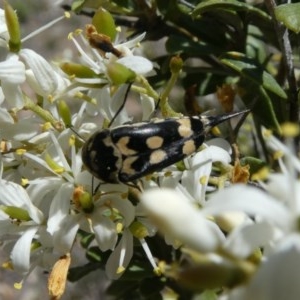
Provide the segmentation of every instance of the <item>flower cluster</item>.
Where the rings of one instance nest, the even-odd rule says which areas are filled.
[[[124,270],[132,255],[133,238],[129,228],[135,218],[135,208],[128,199],[128,187],[123,185],[103,185],[95,196],[93,188],[99,184],[83,167],[81,157],[82,138],[87,137],[110,121],[122,103],[127,88],[125,84],[116,84],[112,81],[119,69],[137,77],[151,72],[153,67],[150,61],[140,56],[134,55],[134,49],[138,46],[144,35],[138,37],[125,43],[114,43],[113,47],[122,53],[122,57],[114,61],[109,55],[101,55],[88,43],[88,37],[78,32],[70,36],[81,56],[80,63],[62,63],[60,67],[49,62],[33,50],[22,48],[22,39],[15,34],[19,26],[16,14],[9,5],[5,3],[5,9],[0,11],[2,48],[7,52],[5,61],[0,62],[0,74],[1,82],[0,93],[1,115],[0,119],[1,157],[0,165],[1,173],[0,189],[1,197],[1,240],[11,255],[5,266],[11,266],[26,277],[37,265],[50,270],[55,261],[71,253],[79,230],[94,234],[95,242],[101,251],[114,250],[107,264],[107,272],[113,279]],[[145,103],[145,113],[150,113],[154,106],[153,99],[145,94],[142,98]],[[130,118],[124,110],[114,122],[114,125],[130,121]],[[45,26],[44,31],[56,22],[63,22],[64,16]],[[145,246],[151,262],[156,266],[149,249]],[[77,141],[74,132],[82,137]],[[14,39],[16,49],[10,47]],[[123,237],[118,241],[118,235]]]
[[[188,266],[170,271],[170,276],[178,276],[183,283],[196,289],[211,286],[218,287],[218,285],[239,284],[238,288],[224,292],[221,299],[284,299],[287,289],[292,298],[297,298],[300,292],[299,286],[293,278],[298,278],[299,270],[300,244],[299,227],[299,196],[300,186],[296,176],[300,170],[300,161],[294,152],[293,138],[294,134],[300,132],[296,125],[286,125],[285,129],[287,136],[285,145],[268,131],[263,128],[263,133],[267,145],[280,167],[279,172],[269,174],[267,183],[259,180],[260,188],[249,185],[236,184],[213,194],[200,210],[190,205],[185,195],[168,189],[148,191],[142,196],[142,200],[150,216],[154,217],[159,228],[171,234],[173,238],[180,239],[188,249],[187,255],[192,261]],[[205,270],[215,271],[212,276],[204,274]],[[235,283],[231,282],[233,273],[237,277]],[[227,237],[221,232],[221,228],[227,232]],[[190,282],[185,282],[187,276]],[[192,273],[194,278],[188,277]],[[213,222],[208,220],[213,217]],[[263,248],[263,253],[258,250]],[[206,253],[204,261],[203,253]],[[217,273],[222,271],[221,276]],[[293,274],[292,279],[289,274]]]
[[[295,300],[300,293],[296,280],[299,272],[300,240],[298,230],[300,191],[297,175],[300,171],[300,161],[293,151],[291,139],[287,133],[286,144],[280,141],[268,131],[263,130],[264,139],[279,166],[278,173],[268,174],[268,181],[258,179],[256,183],[249,182],[248,166],[242,167],[237,157],[232,167],[231,145],[221,138],[214,139],[203,145],[201,150],[178,164],[174,165],[141,179],[138,186],[102,183],[90,174],[82,163],[81,154],[84,141],[98,130],[131,122],[133,118],[126,109],[118,110],[123,106],[130,87],[141,107],[140,120],[148,120],[159,106],[163,117],[178,115],[169,106],[168,97],[182,68],[182,60],[177,56],[170,62],[171,78],[159,94],[152,87],[147,78],[160,70],[155,70],[153,63],[142,55],[141,45],[146,33],[121,42],[122,34],[111,20],[111,16],[106,10],[99,10],[85,30],[77,30],[69,35],[70,45],[78,52],[67,62],[51,63],[33,50],[23,48],[16,14],[7,3],[0,12],[0,48],[6,52],[6,58],[0,62],[0,235],[1,245],[7,256],[5,265],[22,274],[24,280],[37,265],[51,271],[49,278],[49,294],[57,299],[63,294],[66,277],[72,263],[72,252],[78,238],[92,238],[87,247],[95,247],[102,253],[106,253],[105,270],[109,279],[118,279],[127,271],[131,261],[144,255],[153,274],[174,279],[190,290],[198,292],[208,289],[215,289],[223,299],[283,299],[280,295],[288,290]],[[158,251],[152,245],[153,240],[169,251],[167,259],[155,256]],[[58,22],[65,22],[67,14],[33,33],[38,34]],[[157,239],[159,232],[164,239]]]

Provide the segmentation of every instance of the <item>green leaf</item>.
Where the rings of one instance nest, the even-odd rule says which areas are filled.
[[[241,91],[241,98],[247,107],[253,107],[252,111],[257,118],[256,119],[261,124],[269,128],[279,131],[279,124],[276,113],[280,108],[280,102],[278,102],[288,98],[285,92],[280,86],[273,77],[273,76],[264,70],[263,66],[253,59],[251,59],[240,53],[235,52],[231,52],[226,54],[221,60],[221,62],[235,71],[240,75],[239,87]],[[274,93],[275,94],[271,99],[267,91]]]
[[[294,32],[298,34],[300,31],[300,3],[289,3],[291,4],[286,4],[280,5],[275,8],[275,15],[278,21],[282,22],[287,28]]]
[[[86,256],[89,261],[94,262],[100,263],[101,265],[105,266],[105,264],[107,260],[111,253],[111,251],[107,251],[103,252],[96,246],[92,246],[94,247],[90,247],[86,253]]]
[[[278,106],[276,102],[273,98],[271,99],[266,91],[262,86],[255,83],[246,78],[241,77],[239,84],[239,90],[241,91],[240,95],[243,101],[246,105],[246,107],[250,107],[254,117],[254,121],[259,123],[257,125],[263,125],[268,128],[276,130],[278,132],[280,132],[280,128],[276,113]]]
[[[184,55],[193,56],[200,57],[198,56],[205,55],[213,55],[211,54],[219,55],[223,52],[221,47],[215,47],[210,45],[203,42],[195,42],[190,39],[180,36],[175,35],[171,35],[168,39],[166,43],[166,48],[169,53],[184,53]]]
[[[143,296],[148,298],[152,297],[152,299],[161,299],[160,293],[163,289],[164,287],[164,283],[161,279],[160,277],[154,277],[150,278],[146,278],[140,282],[140,291]]]
[[[71,7],[72,7],[72,11],[78,13],[82,10],[86,8],[91,9],[97,9],[101,7],[102,8],[109,10],[110,12],[121,13],[128,13],[131,11],[127,8],[129,8],[129,4],[125,1],[121,1],[95,0],[74,0]]]
[[[221,59],[221,62],[232,69],[236,71],[241,75],[267,90],[272,92],[282,98],[287,100],[287,96],[285,92],[277,82],[272,75],[267,72],[262,68],[264,67],[253,60],[246,57],[243,54],[231,52],[232,53],[227,53],[226,57]]]
[[[205,12],[214,10],[219,9],[229,9],[237,11],[240,10],[254,13],[264,18],[268,19],[271,17],[263,11],[253,6],[243,2],[234,0],[207,0],[209,1],[204,1],[199,3],[196,7],[192,13],[192,17],[197,17]]]
[[[251,175],[258,172],[262,168],[267,166],[266,162],[263,161],[255,157],[247,156],[248,157],[241,158],[241,160],[240,161],[243,166],[248,165],[250,166],[250,173]]]
[[[112,299],[140,299],[140,295],[137,291],[139,286],[139,281],[127,281],[120,280],[116,281],[113,281],[109,286],[106,291],[106,295],[113,296]]]
[[[78,234],[79,234],[80,239],[80,243],[83,248],[87,249],[91,243],[92,243],[95,238],[95,235],[90,233],[88,233],[82,230],[79,230]]]
[[[77,267],[74,267],[69,270],[68,276],[68,280],[72,282],[78,281],[78,280],[87,275],[91,272],[95,271],[95,270],[99,269],[99,265],[98,264],[93,262],[94,263],[88,263],[85,265]]]

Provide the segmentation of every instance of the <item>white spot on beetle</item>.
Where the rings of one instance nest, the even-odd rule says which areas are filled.
[[[154,136],[147,138],[146,142],[147,146],[151,149],[157,149],[161,147],[163,143],[163,138],[159,136]]]
[[[187,156],[195,152],[196,151],[196,147],[194,142],[193,140],[190,140],[186,141],[183,145],[183,146],[182,150],[183,154]]]
[[[122,155],[127,156],[133,155],[137,153],[138,152],[132,149],[128,148],[128,146],[127,146],[130,140],[130,137],[126,136],[125,136],[123,137],[122,137],[117,141],[116,146],[118,148]]]
[[[181,137],[185,138],[189,137],[193,135],[193,132],[191,128],[191,123],[189,118],[181,118],[183,119],[178,119],[177,121],[180,125],[178,129],[178,132]]]
[[[150,156],[150,161],[149,159],[150,164],[157,164],[161,162],[167,157],[167,153],[165,151],[161,150],[156,150],[152,152]]]

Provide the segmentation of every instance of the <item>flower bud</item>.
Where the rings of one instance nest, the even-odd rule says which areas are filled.
[[[96,73],[89,68],[83,65],[74,63],[65,62],[65,63],[60,64],[60,68],[61,68],[63,72],[70,76],[74,76],[80,78],[93,78],[98,77]]]
[[[183,66],[183,62],[180,56],[176,55],[178,56],[174,56],[171,58],[169,66],[172,73],[179,73],[181,70]]]
[[[115,39],[117,32],[115,23],[113,18],[110,13],[106,10],[102,8],[101,8],[96,11],[96,12],[94,16],[93,15],[92,23],[95,27],[98,33],[104,34],[107,36],[109,36],[112,41],[115,40]]]
[[[83,192],[80,196],[79,198],[79,202],[81,206],[81,208],[85,211],[83,212],[89,213],[93,211],[94,207],[94,203],[93,203],[91,194],[87,192]]]
[[[16,13],[10,5],[5,1],[4,4],[5,15],[5,19],[9,34],[10,37],[9,42],[9,49],[11,52],[18,53],[21,47],[20,28],[18,18]]]
[[[68,127],[72,126],[71,119],[71,113],[68,106],[66,102],[62,100],[61,99],[58,103],[58,108],[59,114],[64,122],[66,126],[67,127]]]
[[[30,221],[31,219],[28,212],[26,210],[19,207],[11,206],[1,206],[0,209],[5,213],[12,219],[14,219],[24,221]]]
[[[107,73],[109,77],[113,84],[119,85],[124,83],[128,83],[133,81],[135,79],[136,75],[134,72],[123,65],[119,63],[115,62],[114,62],[107,64]]]
[[[146,227],[141,223],[136,221],[137,222],[133,222],[130,226],[130,231],[133,235],[135,237],[139,239],[141,239],[146,237],[150,234],[149,233]]]

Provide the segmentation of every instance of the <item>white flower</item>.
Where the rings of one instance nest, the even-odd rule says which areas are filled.
[[[121,106],[124,101],[124,97],[127,89],[127,85],[121,85],[112,97],[111,95],[109,87],[105,87],[100,90],[98,89],[93,89],[89,92],[89,96],[95,100],[97,104],[87,104],[87,113],[92,114],[99,113],[104,119],[108,120],[112,120],[118,110]],[[128,115],[126,109],[123,109],[118,115],[112,125],[114,127],[131,121],[131,119]]]
[[[231,292],[227,299],[230,300],[240,300],[238,299],[249,300],[255,299],[260,300],[269,300],[274,299],[278,300],[293,299],[298,299],[300,294],[300,286],[298,281],[300,274],[300,238],[299,234],[291,234],[278,244],[276,252],[269,256],[267,260],[263,261],[247,286],[241,287]]]
[[[144,207],[149,216],[163,233],[191,248],[200,251],[214,251],[224,240],[224,236],[223,234],[216,224],[206,218],[202,211],[185,199],[184,195],[169,189],[152,189],[143,193],[141,200]]]
[[[221,139],[216,139],[214,140],[210,140],[207,147],[193,156],[186,159],[187,170],[183,172],[182,177],[182,185],[189,193],[193,197],[195,201],[202,205],[204,204],[205,200],[205,193],[207,189],[208,180],[211,173],[212,167],[214,162],[220,162],[225,165],[230,164],[231,158],[229,152],[230,146],[225,140]],[[227,149],[218,146],[222,141],[227,147]]]
[[[213,215],[229,212],[243,212],[254,218],[255,222],[248,222],[232,231],[225,244],[225,248],[236,256],[246,258],[258,247],[264,247],[264,256],[261,264],[253,277],[248,284],[231,292],[227,299],[286,299],[287,295],[291,299],[295,299],[300,295],[299,285],[296,280],[300,274],[300,267],[298,263],[300,256],[300,236],[298,230],[300,207],[300,184],[295,175],[300,169],[300,160],[293,154],[292,144],[287,140],[287,146],[271,135],[266,135],[267,145],[274,151],[279,151],[283,154],[283,158],[278,158],[282,173],[271,174],[267,183],[260,183],[265,190],[242,185],[236,185],[216,193],[211,197],[203,210]]]
[[[82,62],[87,66],[93,70],[97,74],[106,73],[106,64],[111,61],[115,61],[122,64],[136,73],[140,75],[144,75],[152,71],[153,67],[152,63],[147,59],[143,57],[134,55],[131,49],[137,46],[144,37],[145,33],[138,36],[132,40],[126,42],[122,44],[114,44],[113,46],[117,49],[121,51],[123,55],[120,59],[108,53],[104,59],[98,52],[98,51],[90,47],[90,46],[86,39],[81,35],[79,36],[82,46],[80,44],[74,37],[73,35],[70,36],[77,49],[81,55]],[[104,81],[98,78],[98,82],[102,82]]]
[[[0,47],[5,47],[7,46],[6,42],[9,38],[8,30],[6,25],[5,14],[4,10],[2,9],[0,9]]]
[[[0,62],[0,76],[2,91],[6,98],[6,102],[9,108],[23,108],[23,96],[21,90],[20,85],[25,82],[25,67],[23,63],[18,60],[18,56],[14,54],[9,55],[6,61]]]
[[[1,86],[6,99],[6,102],[9,109],[14,108],[21,109],[24,105],[23,93],[20,85],[25,82],[29,83],[37,94],[47,97],[53,97],[54,92],[57,94],[61,92],[69,85],[69,81],[57,73],[45,59],[34,51],[29,49],[21,49],[18,54],[8,53],[6,60],[0,63],[0,72]],[[6,31],[7,31],[3,9],[0,12],[0,34],[4,43],[4,46],[7,46],[9,40],[9,36]],[[33,36],[48,28],[63,19],[65,17],[60,17],[53,21],[30,35]],[[34,77],[30,76],[25,77],[25,65],[27,66],[26,73],[29,74],[33,73]]]
[[[15,243],[11,251],[11,258],[14,268],[21,273],[25,273],[28,272],[32,263],[31,258],[32,254],[31,249],[34,237],[41,243],[40,250],[44,247],[50,244],[44,245],[42,244],[43,240],[49,240],[49,237],[44,229],[44,222],[45,218],[42,212],[37,207],[32,204],[30,197],[27,193],[20,185],[2,179],[0,182],[0,190],[1,212],[0,216],[1,220],[0,235],[2,240],[5,236],[8,241],[12,236],[15,240]]]

